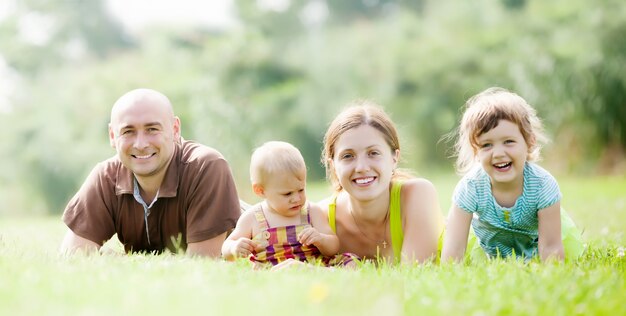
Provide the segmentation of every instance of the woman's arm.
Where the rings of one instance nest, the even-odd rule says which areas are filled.
[[[466,250],[470,224],[472,219],[472,214],[465,211],[456,205],[453,205],[450,210],[448,216],[445,232],[441,262],[454,261],[458,262],[462,260]]]
[[[551,259],[556,259],[562,261],[564,258],[564,251],[561,234],[560,202],[559,202],[538,211],[538,230],[539,238],[538,247],[540,258],[544,261]]]
[[[425,262],[434,259],[437,254],[437,249],[438,239],[441,232],[441,224],[442,218],[436,190],[433,184],[425,179],[412,179],[405,182],[402,187],[401,196],[401,205],[403,221],[403,228],[404,236],[401,261],[404,263]]]

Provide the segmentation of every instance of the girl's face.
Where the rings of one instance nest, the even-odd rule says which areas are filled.
[[[492,187],[505,186],[521,186],[523,183],[523,169],[528,156],[528,146],[517,124],[507,120],[500,120],[496,127],[478,137],[478,150],[477,154],[482,167],[491,179]]]
[[[301,180],[293,174],[289,172],[281,172],[274,175],[263,185],[259,195],[263,196],[271,211],[279,215],[286,217],[300,216],[300,211],[306,200],[305,185],[306,187],[306,180]]]
[[[335,154],[331,162],[340,185],[354,198],[365,201],[372,200],[383,194],[388,194],[392,173],[396,166],[399,156],[399,150],[393,152],[381,133],[376,129],[368,125],[362,125],[345,132],[339,137],[335,145]]]

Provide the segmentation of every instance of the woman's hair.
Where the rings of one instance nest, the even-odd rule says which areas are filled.
[[[347,131],[358,127],[362,125],[368,125],[374,128],[380,132],[389,146],[392,153],[400,149],[400,144],[397,131],[395,125],[381,107],[371,101],[363,100],[358,100],[348,104],[346,108],[332,121],[327,130],[323,142],[323,148],[321,158],[321,162],[325,166],[327,179],[329,180],[336,191],[340,191],[342,188],[335,173],[332,165],[329,161],[333,159],[335,155],[335,147],[336,143],[342,134]],[[395,170],[392,179],[393,180],[412,177],[406,172],[400,172]]]
[[[252,155],[250,165],[250,179],[252,184],[265,185],[268,179],[272,176],[282,172],[290,172],[300,180],[306,180],[306,167],[305,162],[299,150],[294,146],[286,142],[278,141],[270,141],[255,149]]]
[[[456,165],[457,172],[463,174],[470,170],[476,161],[476,154],[479,148],[478,137],[496,127],[500,120],[507,120],[517,125],[528,146],[528,161],[535,161],[539,159],[541,148],[547,141],[542,124],[534,109],[520,96],[503,88],[491,87],[471,97],[465,104],[465,110],[458,128],[458,137],[455,145]]]

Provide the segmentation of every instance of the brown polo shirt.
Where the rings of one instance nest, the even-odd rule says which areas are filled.
[[[166,248],[175,251],[178,243],[182,249],[186,249],[188,243],[198,242],[210,239],[234,228],[240,213],[240,207],[235,185],[228,164],[219,152],[209,147],[189,141],[185,141],[175,146],[174,155],[168,167],[156,201],[152,206],[148,218],[148,233],[144,219],[144,207],[133,198],[133,173],[123,165],[117,156],[97,164],[79,190],[69,203],[63,214],[63,221],[77,235],[102,245],[116,233],[126,251],[155,251],[160,252]]]

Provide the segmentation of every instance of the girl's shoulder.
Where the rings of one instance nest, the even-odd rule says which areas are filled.
[[[527,162],[524,168],[524,178],[527,183],[531,183],[538,186],[551,185],[557,182],[555,177],[548,171],[542,167],[535,163]]]
[[[241,213],[239,220],[239,222],[252,222],[257,220],[256,218],[257,214],[255,213],[259,211],[261,206],[261,202],[251,206]]]
[[[531,162],[527,162],[524,167],[524,172],[525,170],[526,175],[531,176],[539,177],[543,178],[548,177],[553,177],[550,172],[541,166],[535,163]]]
[[[455,191],[466,190],[474,191],[476,190],[480,191],[485,190],[490,190],[490,179],[488,174],[484,170],[481,166],[476,166],[463,175],[460,180],[456,183]]]

